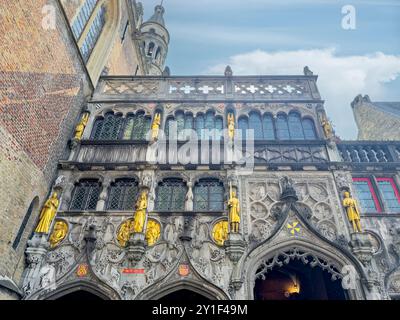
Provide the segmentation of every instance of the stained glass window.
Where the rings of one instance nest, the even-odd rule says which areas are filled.
[[[275,140],[275,134],[274,123],[272,115],[268,114],[265,114],[263,117],[263,131],[264,139],[267,140]]]
[[[107,204],[107,208],[110,210],[134,210],[135,204],[139,189],[138,188],[138,182],[134,179],[121,179],[112,184],[110,188],[108,201]]]
[[[353,184],[356,194],[361,210],[365,213],[381,212],[381,209],[379,203],[374,190],[372,186],[371,181],[367,178],[353,178]]]
[[[316,135],[315,127],[314,123],[311,119],[305,118],[307,119],[303,119],[302,124],[303,122],[303,127],[305,139],[309,140],[313,140],[317,138]]]
[[[277,136],[279,140],[289,140],[290,138],[288,124],[286,115],[282,114],[279,114],[277,117],[276,126]]]
[[[194,211],[223,211],[223,205],[224,191],[223,184],[217,180],[211,179],[204,179],[199,182],[195,185],[194,192]]]
[[[82,180],[76,185],[74,190],[70,207],[70,210],[95,210],[96,208],[100,193],[100,183],[96,180]]]
[[[300,115],[298,113],[292,112],[289,114],[288,121],[289,126],[290,138],[293,140],[304,140],[304,136],[302,124]]]
[[[156,193],[156,202],[155,206],[157,211],[184,211],[185,205],[185,200],[187,192],[187,188],[184,182],[180,179],[164,179],[158,186]]]
[[[400,197],[399,192],[392,178],[377,178],[377,181],[378,187],[382,195],[385,206],[388,212],[396,212],[396,213],[400,212]]]

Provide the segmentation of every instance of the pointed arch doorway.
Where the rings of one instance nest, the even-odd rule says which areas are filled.
[[[161,297],[158,299],[159,301],[170,302],[186,302],[190,303],[191,302],[195,303],[202,302],[207,302],[211,300],[210,298],[197,292],[187,289],[182,289],[175,291],[165,295],[165,296]]]
[[[254,289],[254,296],[255,300],[348,300],[347,292],[342,288],[341,279],[333,279],[332,274],[318,266],[313,267],[298,260],[293,260],[286,264],[275,267],[256,279]]]

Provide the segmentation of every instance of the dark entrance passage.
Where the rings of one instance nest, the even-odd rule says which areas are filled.
[[[65,295],[58,298],[55,300],[64,301],[99,301],[103,300],[103,299],[96,295],[89,292],[83,290],[79,290]]]
[[[323,270],[319,267],[312,267],[296,260],[291,262],[287,265],[275,268],[265,275],[265,280],[257,279],[254,290],[254,296],[256,300],[347,300],[347,295],[341,285],[341,280],[331,281],[331,274]]]
[[[178,301],[187,302],[196,302],[194,303],[201,302],[206,302],[211,300],[200,294],[190,290],[184,289],[183,289],[171,293],[159,299],[159,301],[170,302],[180,302]]]

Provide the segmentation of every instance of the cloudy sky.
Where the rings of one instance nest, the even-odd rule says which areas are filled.
[[[270,74],[302,74],[303,66],[308,65],[313,72],[319,75],[318,85],[328,113],[340,137],[347,139],[355,139],[357,134],[350,106],[351,102],[357,94],[369,94],[373,101],[400,101],[400,0],[163,0],[166,11],[165,20],[171,35],[170,49],[167,63],[173,75],[222,74],[226,65],[230,64],[235,75]],[[350,4],[356,8],[356,30],[348,30],[342,29],[342,7]],[[149,17],[160,0],[142,0],[145,8],[145,18]]]

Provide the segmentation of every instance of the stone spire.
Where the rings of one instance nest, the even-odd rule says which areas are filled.
[[[147,22],[154,22],[159,24],[165,27],[164,15],[165,11],[164,7],[162,5],[162,1],[161,4],[156,6],[155,8],[155,12],[154,13]]]
[[[146,62],[148,75],[162,75],[165,67],[165,63],[167,55],[170,38],[168,31],[165,25],[164,16],[165,10],[162,4],[155,6],[155,11],[151,18],[142,24],[140,30],[141,31],[142,45]]]

